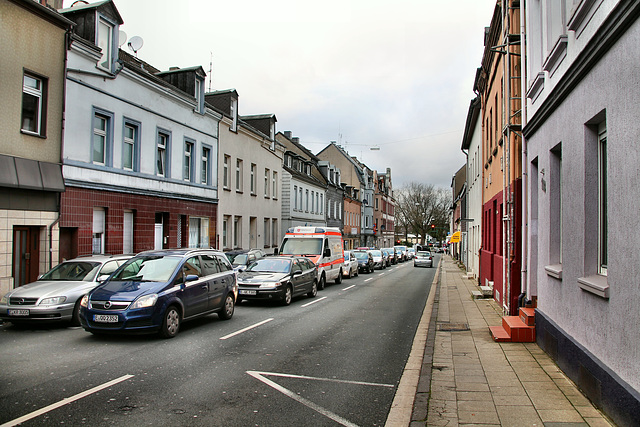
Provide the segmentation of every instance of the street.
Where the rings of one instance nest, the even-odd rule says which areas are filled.
[[[5,367],[0,375],[0,423],[31,425],[49,424],[92,425],[212,425],[271,426],[275,425],[354,426],[384,425],[409,353],[417,327],[437,268],[414,268],[412,260],[383,270],[345,280],[340,284],[330,284],[314,298],[300,297],[287,307],[264,302],[244,302],[238,306],[233,319],[225,323],[213,315],[183,324],[177,338],[165,340],[152,336],[93,336],[82,329],[62,326],[16,328],[5,323],[0,330],[0,353]],[[439,255],[434,258],[434,265],[438,265]]]

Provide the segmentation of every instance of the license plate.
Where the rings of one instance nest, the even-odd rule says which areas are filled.
[[[257,295],[257,291],[253,290],[241,290],[239,291],[241,295]]]
[[[29,310],[21,309],[9,309],[8,311],[8,315],[11,316],[29,316]]]
[[[117,323],[118,321],[118,316],[116,315],[99,315],[97,314],[93,316],[93,320],[96,322],[105,323]]]

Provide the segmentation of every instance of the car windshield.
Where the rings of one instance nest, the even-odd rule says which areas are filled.
[[[371,250],[372,256],[377,257],[381,257],[382,255],[381,251],[379,250]]]
[[[416,253],[416,256],[419,257],[426,257],[430,256],[430,253],[425,251],[420,251]]]
[[[68,262],[63,262],[42,276],[39,280],[58,281],[93,281],[101,264],[99,262],[77,261],[70,261]]]
[[[246,254],[225,254],[229,260],[233,265],[246,265],[248,259],[248,255]]]
[[[256,261],[250,265],[247,269],[247,271],[260,272],[267,272],[288,273],[291,268],[291,262],[289,259],[263,258]]]
[[[323,238],[286,238],[283,242],[280,252],[281,254],[298,255],[320,255],[322,251]]]
[[[138,281],[161,282],[165,282],[169,281],[177,266],[183,258],[174,256],[143,256],[133,258],[126,263],[111,280],[117,281]]]
[[[368,254],[365,252],[354,252],[356,259],[360,260],[364,260],[368,259]]]

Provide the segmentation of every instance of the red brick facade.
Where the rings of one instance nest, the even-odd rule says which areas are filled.
[[[106,191],[68,187],[62,195],[60,225],[60,260],[92,253],[93,217],[94,207],[104,208],[105,212],[105,253],[118,254],[123,252],[123,226],[125,209],[133,212],[133,253],[154,249],[154,231],[157,217],[163,224],[164,248],[188,247],[189,225],[189,216],[209,218],[209,236],[210,246],[216,247],[216,227],[217,203],[207,203]]]

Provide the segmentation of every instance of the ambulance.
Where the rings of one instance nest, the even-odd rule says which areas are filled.
[[[318,266],[318,290],[324,289],[326,282],[332,280],[337,284],[342,282],[341,268],[343,264],[344,258],[342,235],[340,229],[336,227],[319,227],[297,226],[288,229],[284,237],[278,253],[281,255],[295,255],[304,256],[312,260]]]

